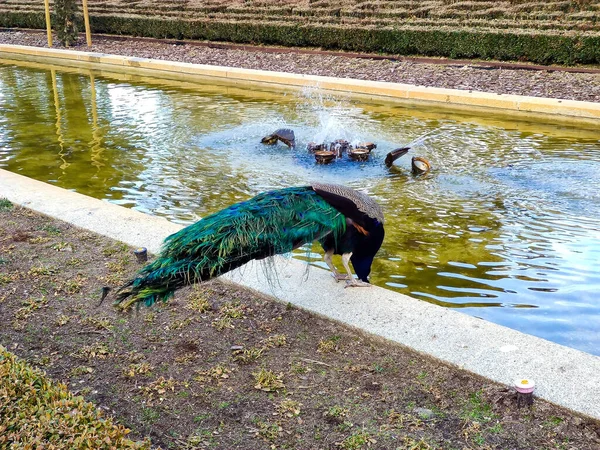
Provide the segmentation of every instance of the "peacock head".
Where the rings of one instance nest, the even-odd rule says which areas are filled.
[[[357,245],[350,259],[357,277],[362,281],[369,282],[368,277],[371,271],[371,267],[375,256],[379,250],[383,242],[385,233],[383,224],[377,220],[374,220],[375,226],[370,228],[370,231],[368,235],[362,238],[362,241],[358,247]]]
[[[351,260],[354,270],[359,280],[369,283],[368,277],[371,271],[372,261],[373,263],[374,256],[366,256],[364,255],[360,256],[352,254]]]

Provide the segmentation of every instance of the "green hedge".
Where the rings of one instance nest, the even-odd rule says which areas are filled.
[[[104,16],[90,17],[92,30],[99,33],[160,38],[191,39],[273,45],[307,47],[399,55],[416,55],[458,58],[471,58],[527,61],[540,64],[558,64],[567,65],[600,63],[600,35],[563,35],[533,31],[504,30],[500,31],[452,30],[429,28],[386,28],[368,29],[344,28],[340,26],[299,25],[244,22],[212,21],[206,20],[184,21],[155,18]],[[11,27],[44,28],[43,14],[13,12],[0,17],[0,26]]]
[[[72,395],[64,384],[51,381],[40,370],[33,368],[0,345],[0,449],[18,449],[51,448],[108,450],[127,449],[150,450],[150,441],[135,442],[125,437],[130,431],[121,425],[116,424],[93,405],[79,396]]]

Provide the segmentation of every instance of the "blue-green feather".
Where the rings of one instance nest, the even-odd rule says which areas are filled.
[[[136,278],[121,288],[117,300],[125,307],[137,302],[150,305],[159,300],[168,300],[178,288],[218,276],[242,265],[251,260],[289,252],[303,244],[318,240],[331,233],[336,241],[346,230],[346,217],[330,205],[310,187],[294,187],[262,193],[251,199],[230,206],[199,221],[166,238],[161,251],[156,260],[144,267]]]

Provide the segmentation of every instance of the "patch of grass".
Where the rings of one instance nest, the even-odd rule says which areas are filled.
[[[275,334],[277,335],[272,335],[266,338],[263,342],[266,347],[281,347],[286,345],[287,343],[287,338],[285,334]]]
[[[125,253],[129,251],[129,249],[126,244],[120,243],[116,243],[114,244],[105,246],[102,250],[102,254],[107,257],[110,257],[119,254]]]
[[[22,303],[23,306],[17,310],[15,314],[15,318],[20,320],[28,318],[31,314],[33,312],[43,307],[47,306],[48,302],[47,297],[43,296],[39,298],[30,298]]]
[[[152,368],[148,363],[131,363],[127,368],[123,369],[123,375],[130,378],[133,378],[139,375],[150,375]]]
[[[103,330],[112,331],[113,329],[111,323],[111,319],[107,317],[98,317],[100,318],[92,317],[87,317],[81,320],[81,324],[89,325],[98,330]]]
[[[222,331],[229,328],[229,329],[234,328],[233,322],[231,318],[224,316],[226,317],[221,317],[216,319],[212,322],[212,326],[216,328],[218,331]]]
[[[289,399],[285,399],[277,405],[276,409],[277,409],[278,413],[288,418],[299,416],[301,412],[301,408],[302,404],[296,401]]]
[[[72,245],[68,242],[59,242],[51,246],[52,249],[58,251],[73,251],[73,249]]]
[[[361,430],[349,436],[337,445],[341,448],[345,450],[356,450],[369,447],[377,442],[371,435],[371,434],[364,430]]]
[[[150,424],[150,425],[156,422],[160,419],[161,415],[159,411],[151,407],[145,407],[143,408],[142,409],[142,420],[146,423]]]
[[[265,439],[269,441],[273,441],[277,439],[283,430],[281,426],[277,423],[273,423],[266,421],[257,421],[258,431],[258,435]]]
[[[320,340],[317,346],[317,352],[322,353],[328,353],[335,352],[339,349],[338,342],[340,337],[335,336],[327,338]]]
[[[212,381],[215,381],[219,384],[230,377],[231,370],[221,365],[217,365],[205,371],[196,371],[196,375],[194,378],[194,380],[202,384]]]
[[[88,279],[79,273],[77,276],[68,280],[63,281],[60,286],[59,290],[65,293],[70,295],[74,294],[79,293],[87,280]]]
[[[90,442],[98,443],[103,442],[114,448],[125,449],[150,449],[150,442],[136,443],[126,438],[129,430],[106,417],[92,404],[84,401],[82,397],[73,396],[64,384],[52,382],[39,370],[33,369],[0,346],[0,397],[3,405],[0,417],[0,447],[4,441],[14,448],[40,448],[49,446],[56,447],[60,446],[69,438],[68,448],[90,448]]]
[[[220,310],[220,314],[224,317],[232,319],[239,319],[244,318],[244,307],[238,303],[233,303],[229,302],[221,306]]]
[[[4,198],[0,198],[0,212],[11,210],[14,206],[13,205],[8,199]]]
[[[156,400],[159,402],[165,401],[164,400],[165,395],[170,392],[174,392],[177,382],[172,378],[167,379],[162,376],[145,386],[140,387],[140,391],[144,394],[147,401],[149,405]]]
[[[484,401],[482,392],[481,390],[475,392],[470,395],[468,403],[462,415],[463,420],[473,421],[481,423],[486,423],[497,417],[492,410],[492,406]]]
[[[74,356],[89,360],[94,359],[102,359],[106,358],[111,354],[108,346],[104,343],[97,342],[97,343],[86,345],[81,348]]]
[[[55,235],[56,236],[61,234],[62,232],[59,228],[53,225],[46,225],[40,228],[42,230],[51,235]]]
[[[254,378],[256,384],[254,385],[255,389],[256,389],[268,392],[277,391],[283,389],[285,386],[283,380],[283,374],[276,374],[270,370],[262,369],[257,372],[253,373]]]
[[[202,313],[207,312],[212,310],[212,306],[201,291],[195,289],[189,297],[187,305],[185,307],[189,309],[198,313]]]
[[[258,360],[263,354],[265,349],[262,347],[253,347],[241,350],[239,353],[235,354],[233,359],[237,362],[241,364],[249,364]]]
[[[18,278],[18,274],[17,274],[0,273],[0,286],[8,284],[14,281]]]
[[[86,366],[77,366],[72,369],[69,373],[70,376],[75,377],[87,374],[90,374],[94,372],[93,368]]]
[[[325,420],[329,423],[337,424],[341,424],[348,415],[350,409],[342,407],[338,405],[334,405],[326,410],[324,414]]]
[[[58,268],[54,266],[33,266],[29,269],[28,274],[33,277],[46,276],[50,276],[57,273],[58,272]]]

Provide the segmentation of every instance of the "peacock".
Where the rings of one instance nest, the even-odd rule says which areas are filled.
[[[341,185],[314,183],[308,186],[290,187],[261,193],[249,200],[234,204],[199,221],[167,237],[157,258],[140,270],[135,277],[117,290],[116,302],[125,310],[132,305],[144,303],[149,306],[160,300],[165,301],[172,297],[176,290],[190,284],[206,281],[239,267],[252,260],[259,260],[278,254],[283,254],[315,240],[320,242],[325,252],[324,259],[336,280],[346,280],[348,286],[370,286],[368,279],[373,260],[384,240],[384,220],[382,208],[375,200],[363,193]],[[342,261],[346,273],[341,274],[331,261],[334,254],[342,255]],[[349,266],[351,262],[358,279],[354,278]]]

